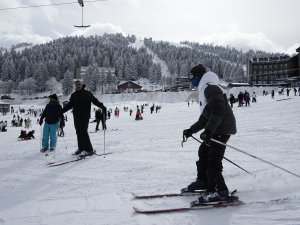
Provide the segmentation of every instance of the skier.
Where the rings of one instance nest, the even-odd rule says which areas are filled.
[[[238,95],[238,100],[239,102],[238,107],[239,107],[243,106],[244,98],[244,96],[242,92],[241,91]]]
[[[230,100],[229,98],[231,108],[232,108],[234,103],[235,103],[235,99],[233,94],[230,94]]]
[[[93,94],[85,89],[85,84],[80,80],[75,80],[75,92],[73,92],[70,98],[69,103],[66,104],[62,110],[63,113],[71,109],[73,109],[74,124],[76,131],[78,146],[78,148],[74,154],[82,156],[82,157],[95,154],[88,134],[88,129],[89,121],[91,110],[91,103],[92,103],[102,109],[106,114],[106,107],[100,102],[95,98]]]
[[[271,96],[274,100],[275,91],[273,89],[271,92]]]
[[[287,88],[286,92],[287,90],[287,96],[289,96],[290,89]]]
[[[150,108],[151,115],[153,113],[154,109],[155,108],[154,103],[153,104]]]
[[[43,129],[42,145],[41,152],[45,152],[49,150],[54,151],[56,147],[57,139],[56,132],[59,126],[62,130],[65,125],[64,122],[64,117],[62,113],[61,114],[62,108],[62,107],[59,103],[58,98],[56,94],[53,94],[48,97],[49,98],[49,102],[46,106],[40,118],[39,123],[41,127],[45,118],[45,123]],[[50,150],[49,147],[49,138],[50,140]]]
[[[227,199],[229,193],[222,174],[222,161],[226,147],[212,141],[212,138],[221,142],[226,143],[229,139],[231,135],[236,133],[236,121],[232,110],[224,96],[219,84],[219,79],[217,75],[211,71],[207,72],[205,68],[201,63],[190,70],[189,78],[194,86],[198,87],[198,91],[200,104],[200,110],[201,114],[197,122],[193,124],[190,128],[183,131],[183,135],[187,138],[191,137],[195,133],[199,132],[200,130],[204,129],[200,136],[203,141],[199,148],[198,155],[200,159],[196,162],[197,168],[197,179],[181,191],[192,191],[202,189],[207,189],[198,199],[199,203],[223,200]]]
[[[245,89],[244,98],[245,102],[245,106],[248,106],[246,105],[250,106],[250,95]]]
[[[297,93],[297,89],[294,87],[293,91],[294,89],[294,94],[296,97]]]
[[[138,107],[136,114],[135,120],[143,120],[143,118],[141,114],[140,110]]]
[[[102,115],[100,108],[99,110],[98,108],[95,112],[95,116],[96,126],[95,130],[98,131],[99,129],[99,125]]]
[[[257,93],[253,92],[252,97],[252,103],[255,102],[256,103],[257,102],[256,99],[256,94]]]

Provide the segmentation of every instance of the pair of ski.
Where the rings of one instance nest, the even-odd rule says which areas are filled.
[[[143,209],[135,207],[133,207],[134,211],[138,213],[150,214],[161,213],[179,212],[184,211],[197,210],[213,208],[227,207],[230,206],[236,206],[244,204],[242,201],[238,200],[238,197],[232,196],[230,196],[231,200],[227,201],[222,201],[203,203],[186,207],[165,208],[163,209]],[[130,193],[135,197],[133,198],[142,199],[149,199],[167,197],[189,196],[194,196],[204,194],[202,193],[206,190],[201,190],[193,192],[173,193],[158,194],[148,195],[141,195],[134,193]],[[231,194],[233,195],[236,191],[235,191]]]
[[[90,158],[94,156],[104,156],[114,153],[112,152],[109,152],[100,154],[94,153],[93,155],[89,156],[74,156],[73,158],[69,159],[64,159],[51,162],[49,162],[46,164],[50,167],[54,167],[63,165],[79,161],[81,160]]]
[[[133,207],[134,211],[138,213],[147,214],[167,213],[176,212],[190,211],[195,210],[202,210],[206,209],[219,208],[233,206],[238,206],[247,204],[248,205],[254,204],[271,203],[282,203],[288,200],[288,198],[283,198],[275,199],[267,201],[260,201],[245,203],[242,201],[238,200],[238,197],[232,196],[228,199],[232,200],[228,201],[211,202],[183,207],[165,208],[143,209],[135,207]],[[146,195],[141,195],[134,193],[130,193],[137,199],[149,199],[167,197],[188,196],[194,196],[202,194],[204,190],[195,192],[173,193],[158,194]]]

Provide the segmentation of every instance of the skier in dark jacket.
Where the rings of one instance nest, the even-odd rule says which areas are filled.
[[[201,63],[190,70],[189,78],[192,82],[193,86],[198,86],[200,109],[201,114],[197,122],[192,125],[189,129],[184,130],[183,135],[187,138],[191,137],[191,135],[198,132],[203,129],[204,129],[200,136],[203,141],[199,148],[198,155],[200,159],[196,162],[197,168],[197,180],[181,191],[192,191],[200,189],[206,189],[205,193],[199,197],[198,202],[219,201],[228,197],[228,189],[225,183],[222,173],[222,161],[225,151],[225,146],[211,140],[214,139],[224,143],[228,141],[231,135],[236,133],[236,123],[234,115],[230,106],[225,98],[221,89],[218,85],[219,79],[215,73],[211,72],[206,72],[206,69]]]
[[[99,124],[101,120],[102,126],[102,130],[104,130],[105,129],[106,131],[106,116],[102,110],[103,109],[97,109],[95,113],[95,118],[97,123],[96,126],[96,131],[100,130],[99,129]]]
[[[62,128],[61,129],[65,126],[64,121],[64,117],[62,113],[61,114],[62,108],[63,107],[59,104],[57,94],[53,94],[49,96],[50,101],[49,102],[46,106],[43,112],[39,121],[39,124],[42,125],[43,123],[44,117],[45,119],[45,123],[43,129],[42,147],[41,152],[46,152],[49,148],[49,140],[50,138],[50,151],[54,150],[56,146],[57,140],[56,132],[58,127]]]
[[[70,98],[69,102],[62,110],[63,113],[71,109],[73,109],[74,124],[76,131],[78,146],[78,150],[73,154],[83,156],[95,154],[88,134],[88,128],[91,110],[91,103],[92,103],[102,109],[106,114],[106,107],[100,102],[94,96],[91,92],[84,89],[85,85],[79,79],[75,83],[75,92],[73,92]]]
[[[232,109],[234,102],[235,104],[235,99],[233,94],[230,94],[230,98],[229,99],[231,107]]]

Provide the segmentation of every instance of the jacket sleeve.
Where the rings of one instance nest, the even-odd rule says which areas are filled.
[[[197,122],[193,124],[190,128],[190,130],[193,132],[191,133],[196,133],[203,129],[205,126],[207,122],[207,119],[201,114]]]
[[[46,115],[46,113],[48,109],[48,104],[47,104],[41,115],[40,120],[41,121],[43,121]]]
[[[95,97],[94,96],[92,93],[90,93],[91,97],[90,95],[91,99],[91,102],[98,107],[102,109],[104,114],[106,114],[106,108],[103,103],[99,102],[97,98]]]
[[[59,127],[64,127],[65,126],[64,117],[62,110],[62,106],[60,104],[59,106],[59,113],[58,118],[59,116],[60,122]]]
[[[67,105],[62,108],[62,114],[73,108],[73,101],[72,94],[70,98],[70,99]]]
[[[208,117],[207,122],[205,126],[205,128],[213,133],[216,133],[215,132],[222,121],[226,110],[226,106],[227,102],[225,102],[225,101],[222,90],[217,86],[209,86],[205,89],[204,93],[207,100],[207,106],[205,106],[210,108],[210,114]]]

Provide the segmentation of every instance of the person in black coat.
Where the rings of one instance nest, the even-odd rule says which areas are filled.
[[[235,103],[235,99],[233,94],[230,94],[230,98],[229,99],[231,108],[232,108],[234,103]]]
[[[197,168],[197,180],[181,191],[192,191],[200,189],[206,189],[205,193],[199,197],[198,201],[201,202],[217,201],[225,199],[228,197],[228,189],[223,177],[222,172],[223,169],[222,162],[226,147],[211,140],[214,139],[226,144],[231,135],[237,133],[235,117],[232,110],[224,96],[223,92],[219,86],[219,78],[214,72],[206,72],[206,69],[201,63],[191,69],[189,76],[193,85],[198,87],[200,107],[200,116],[197,122],[193,124],[190,128],[183,131],[184,138],[188,138],[203,129],[204,129],[200,136],[203,141],[199,148],[198,155],[200,159],[196,162]]]
[[[99,124],[101,120],[102,126],[102,130],[104,130],[105,129],[106,131],[106,115],[104,113],[101,109],[97,109],[95,112],[95,118],[97,123],[96,126],[96,131],[100,130],[99,129]]]
[[[95,154],[88,134],[88,128],[91,110],[91,103],[92,103],[102,109],[105,114],[106,112],[106,107],[100,102],[94,96],[90,91],[85,90],[85,85],[80,79],[75,82],[75,92],[73,92],[70,98],[69,103],[63,107],[62,112],[64,113],[69,110],[73,108],[74,127],[75,126],[77,138],[78,146],[78,150],[73,154],[78,155],[82,155],[82,156]]]

